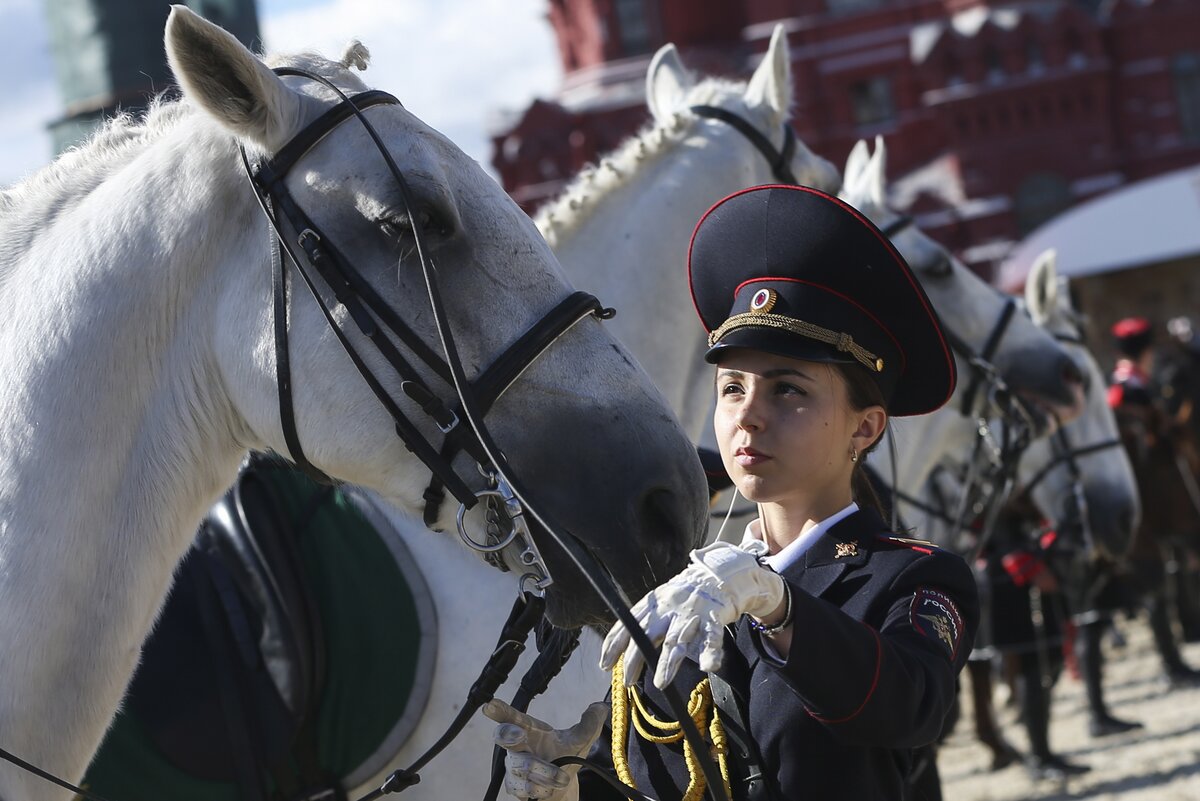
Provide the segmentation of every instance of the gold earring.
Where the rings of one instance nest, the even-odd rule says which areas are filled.
[[[858,461],[858,453],[855,447],[852,445],[851,451],[851,455],[850,460],[855,463]]]

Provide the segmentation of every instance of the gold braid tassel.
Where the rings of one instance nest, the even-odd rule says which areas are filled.
[[[612,759],[618,778],[631,787],[637,787],[628,764],[628,745],[630,724],[644,740],[658,744],[667,744],[683,740],[683,753],[689,776],[689,784],[682,801],[700,801],[706,788],[706,782],[696,754],[690,743],[685,739],[683,729],[679,722],[660,720],[649,711],[636,687],[625,687],[623,660],[617,659],[612,671]],[[687,712],[701,732],[708,731],[711,744],[710,752],[718,763],[727,798],[732,797],[727,758],[727,741],[724,729],[712,700],[710,682],[706,677],[692,691],[689,698]]]

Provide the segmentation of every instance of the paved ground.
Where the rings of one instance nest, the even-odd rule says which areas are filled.
[[[946,801],[994,801],[1084,799],[1132,801],[1200,801],[1200,689],[1166,691],[1148,628],[1143,621],[1121,621],[1118,625],[1128,644],[1117,650],[1106,643],[1106,695],[1115,716],[1142,721],[1146,728],[1117,736],[1095,739],[1087,735],[1085,703],[1082,684],[1064,673],[1055,687],[1050,740],[1052,748],[1074,761],[1089,765],[1093,770],[1064,784],[1031,781],[1019,764],[991,773],[989,752],[975,740],[969,701],[957,730],[941,750],[939,761]],[[1002,706],[1003,689],[997,699],[998,712],[1006,736],[1015,746],[1024,749],[1027,742],[1013,709]],[[1185,646],[1184,655],[1190,665],[1200,666],[1200,644]]]

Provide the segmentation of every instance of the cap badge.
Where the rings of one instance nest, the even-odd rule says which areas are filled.
[[[835,543],[835,559],[846,557],[854,557],[858,554],[856,541],[840,542]]]
[[[775,290],[766,288],[762,288],[755,292],[750,303],[750,311],[756,313],[769,313],[775,306],[777,299],[777,294]]]

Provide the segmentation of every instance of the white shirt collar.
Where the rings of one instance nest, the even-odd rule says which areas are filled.
[[[777,553],[765,557],[764,561],[777,572],[782,572],[794,563],[834,525],[860,508],[852,501],[848,506],[818,523],[800,536]],[[742,542],[745,543],[751,540],[763,541],[760,531],[760,519],[756,518],[746,526]]]

